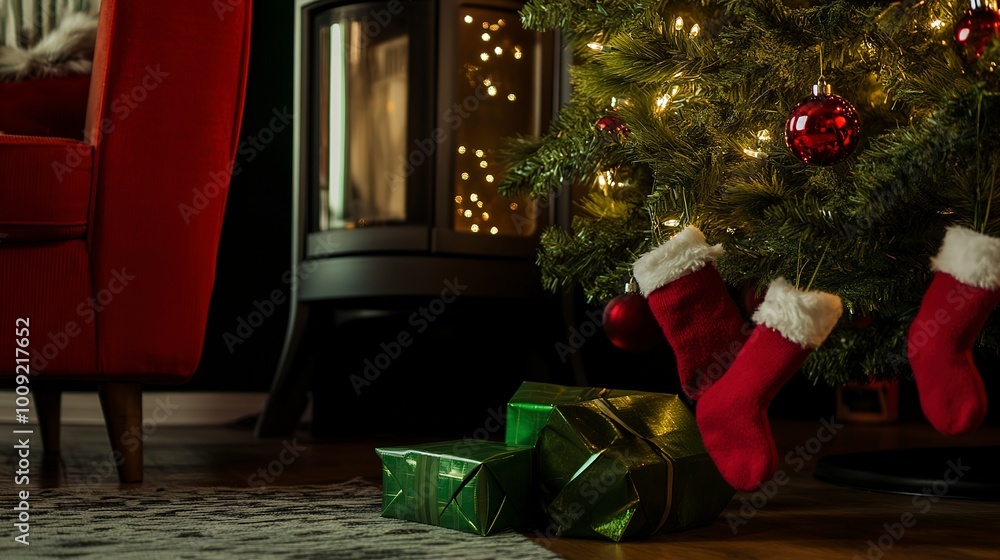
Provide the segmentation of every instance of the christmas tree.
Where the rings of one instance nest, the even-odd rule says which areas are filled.
[[[754,298],[778,277],[798,288],[839,295],[844,311],[830,336],[807,357],[800,371],[814,381],[831,384],[904,377],[912,373],[911,331],[935,273],[932,263],[950,227],[988,237],[1000,236],[997,178],[1000,161],[1000,40],[1000,17],[991,6],[944,0],[865,1],[833,0],[706,0],[698,2],[611,0],[529,0],[520,14],[527,29],[560,31],[575,60],[570,68],[571,94],[544,136],[510,138],[504,155],[508,166],[499,190],[506,196],[574,196],[574,218],[568,227],[553,226],[543,232],[537,260],[546,287],[553,291],[579,287],[590,303],[600,304],[620,294],[638,258],[693,225],[725,250],[714,264],[727,285]],[[990,298],[980,323],[972,328],[975,347],[995,351],[1000,340]],[[927,329],[943,327],[957,310],[950,307]],[[821,131],[803,125],[818,115],[826,121]]]

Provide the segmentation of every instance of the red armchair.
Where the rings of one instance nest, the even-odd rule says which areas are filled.
[[[117,473],[123,483],[142,480],[142,446],[123,436],[141,424],[141,388],[143,383],[184,383],[194,372],[201,358],[230,172],[237,148],[247,74],[251,11],[251,0],[146,2],[103,0],[84,128],[78,139],[0,135],[0,330],[11,354],[27,338],[28,364],[9,359],[0,362],[0,373],[16,382],[29,387],[32,414],[37,414],[46,452],[59,451],[59,382],[97,382],[111,445],[121,456]]]

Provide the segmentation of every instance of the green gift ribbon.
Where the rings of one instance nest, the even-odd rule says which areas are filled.
[[[426,494],[429,489],[439,489],[439,474],[440,460],[438,456],[422,453],[413,455],[412,459],[408,458],[408,462],[413,460],[413,477],[417,494],[414,506],[414,521],[429,524],[437,524],[439,520],[438,516],[436,499],[420,498],[421,494]]]
[[[409,520],[484,535],[526,525],[531,518],[532,489],[534,465],[533,449],[525,446],[510,446],[500,442],[469,440],[456,440],[406,447],[385,447],[375,449],[383,463],[383,516]]]
[[[652,533],[654,534],[658,532],[665,526],[671,512],[672,497],[674,492],[673,484],[674,472],[674,462],[670,455],[660,447],[657,442],[632,428],[627,421],[620,418],[604,399],[595,399],[593,402],[604,414],[635,437],[649,445],[652,450],[662,458],[666,466],[666,478],[665,482],[666,490],[666,501],[661,518]]]

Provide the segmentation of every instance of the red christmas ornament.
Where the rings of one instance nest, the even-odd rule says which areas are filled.
[[[610,142],[621,142],[628,136],[629,130],[627,126],[621,118],[613,115],[607,115],[602,117],[595,123],[595,127],[605,141]]]
[[[786,144],[795,156],[805,163],[813,165],[828,166],[841,162],[851,155],[857,146],[861,131],[860,119],[854,106],[842,97],[832,94],[830,86],[821,80],[819,84],[813,86],[813,94],[800,101],[792,110],[786,122],[785,131]]]
[[[664,335],[645,298],[636,291],[635,283],[627,283],[626,292],[610,300],[605,306],[603,312],[603,328],[611,343],[620,349],[631,352],[644,352],[652,350],[665,341]]]
[[[981,57],[990,42],[1000,34],[1000,13],[993,9],[984,5],[981,0],[972,0],[972,5],[955,27],[954,43],[958,53],[967,63],[971,64]]]

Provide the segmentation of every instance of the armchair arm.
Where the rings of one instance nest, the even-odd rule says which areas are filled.
[[[15,241],[22,237],[36,241],[52,238],[64,238],[82,234],[86,227],[92,176],[92,146],[82,142],[61,138],[0,134],[0,207],[0,231],[7,241]]]

